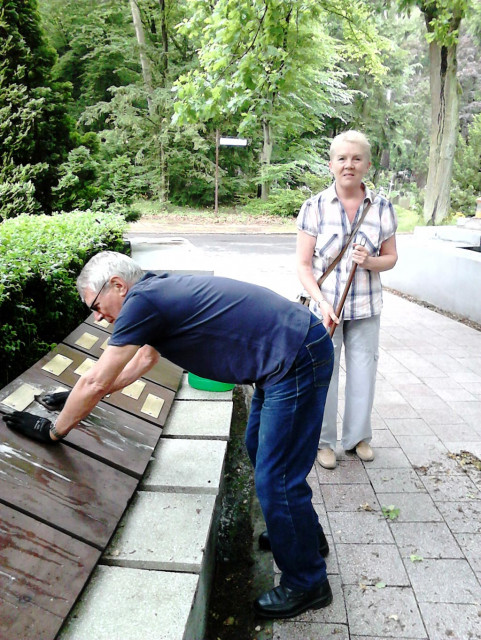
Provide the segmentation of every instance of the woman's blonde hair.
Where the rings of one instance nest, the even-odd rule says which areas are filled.
[[[354,130],[348,130],[348,131],[338,134],[332,141],[330,148],[330,159],[332,160],[336,151],[336,149],[340,144],[345,142],[352,143],[356,143],[360,145],[363,149],[367,156],[367,158],[370,162],[371,156],[371,146],[366,136],[362,133],[358,131]]]

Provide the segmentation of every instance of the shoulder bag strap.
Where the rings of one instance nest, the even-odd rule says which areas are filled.
[[[364,220],[366,215],[372,204],[370,199],[365,205],[362,212],[361,216],[359,220],[348,239],[348,240],[341,250],[340,252],[329,266],[325,273],[319,278],[317,282],[319,287],[322,283],[330,274],[335,268],[342,258],[349,245],[356,235],[361,225]],[[372,192],[372,198],[374,199],[375,196]]]

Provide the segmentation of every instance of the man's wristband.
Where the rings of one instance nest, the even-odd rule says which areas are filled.
[[[57,431],[56,426],[56,421],[50,425],[50,432],[54,437],[56,439],[61,439],[65,438],[67,434],[61,434]]]

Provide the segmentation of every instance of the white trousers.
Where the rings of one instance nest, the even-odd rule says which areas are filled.
[[[320,439],[319,448],[329,448],[336,450],[337,433],[338,393],[340,359],[342,346],[344,343],[346,368],[345,401],[341,443],[344,450],[351,450],[361,441],[370,442],[372,437],[371,414],[373,406],[379,347],[380,314],[366,319],[341,321],[337,327],[333,337],[335,361],[333,373],[328,391]]]

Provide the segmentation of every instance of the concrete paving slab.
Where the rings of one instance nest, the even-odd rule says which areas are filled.
[[[361,583],[366,586],[380,583],[391,586],[410,586],[410,582],[398,550],[395,544],[338,544],[336,547],[338,555],[338,560],[343,584],[359,585]]]
[[[151,491],[170,491],[180,493],[204,493],[217,495],[221,484],[222,474],[227,445],[226,441],[214,440],[188,440],[161,438],[154,452],[154,458],[150,461],[145,475],[141,483],[140,489]]]
[[[425,493],[377,493],[377,497],[380,505],[386,507],[392,505],[399,509],[399,514],[395,522],[435,522],[442,521],[443,518],[434,502],[429,494]]]
[[[376,409],[383,419],[396,418],[415,418],[420,417],[417,411],[407,402],[403,401],[398,403],[392,403],[388,402],[382,403],[379,402],[374,405]]]
[[[399,587],[388,587],[381,589],[370,587],[363,589],[356,585],[346,585],[344,588],[350,633],[366,637],[405,638],[420,640],[426,640],[427,636],[424,626],[412,589]]]
[[[320,487],[315,471],[311,471],[307,479],[308,483],[311,488],[313,494],[312,499],[313,504],[318,505],[323,503]]]
[[[444,640],[448,639],[457,640],[468,640],[481,638],[481,606],[472,604],[421,603],[420,608],[429,636],[430,640]]]
[[[411,464],[400,446],[382,448],[375,452],[375,458],[369,464],[369,469],[379,468],[381,469],[386,468],[390,469],[399,468],[410,468]]]
[[[335,543],[352,543],[354,544],[361,543],[365,544],[376,543],[394,544],[394,540],[388,525],[383,515],[378,512],[362,511],[358,512],[333,512],[329,513],[329,520],[332,533]]]
[[[470,441],[473,439],[477,441],[481,441],[481,423],[479,429],[474,428],[465,423],[458,423],[451,425],[431,425],[432,430],[443,443],[449,442]]]
[[[184,630],[187,625],[199,579],[198,575],[183,573],[174,573],[125,568],[98,566],[80,599],[57,638],[61,640],[184,640]]]
[[[464,422],[464,419],[442,399],[438,397],[433,398],[429,397],[412,397],[408,400],[414,408],[418,417],[423,418],[428,425],[435,424],[454,424]]]
[[[455,537],[470,565],[473,570],[477,573],[481,572],[481,534],[457,533]]]
[[[426,490],[420,479],[413,469],[368,469],[367,473],[376,493],[380,492],[389,493],[412,493],[425,492]]]
[[[424,357],[420,355],[415,351],[410,349],[392,349],[389,354],[401,363],[405,367],[415,375],[420,378],[427,377],[432,378],[445,377],[446,374],[437,366],[432,364]]]
[[[454,533],[481,533],[481,500],[476,501],[464,502],[439,502],[436,505],[450,529]]]
[[[125,567],[197,573],[201,570],[204,552],[208,541],[217,496],[207,495],[164,493],[140,491],[136,495],[120,524],[102,559],[105,564]]]
[[[388,428],[393,435],[396,436],[433,436],[433,428],[427,424],[422,418],[407,419],[401,418],[387,419],[386,422]]]
[[[370,636],[362,636],[354,635],[356,636],[351,635],[349,640],[391,640],[391,639],[385,636],[382,637],[369,635]]]
[[[448,441],[444,443],[449,452],[453,453],[458,454],[462,451],[467,451],[473,454],[479,459],[481,459],[481,440],[476,441],[460,441],[452,442]],[[470,470],[468,469],[464,469],[461,465],[457,465],[465,472]],[[479,474],[478,478],[481,479],[481,474]],[[472,433],[471,438],[475,437]]]
[[[373,427],[371,445],[373,449],[384,448],[396,447],[398,443],[392,433],[387,428],[379,429],[374,429]]]
[[[479,500],[481,497],[481,492],[470,478],[465,475],[455,474],[449,476],[445,474],[433,475],[435,476],[427,475],[420,478],[425,487],[432,497],[435,502],[449,501],[468,502]]]
[[[195,400],[228,401],[232,400],[233,390],[228,391],[216,392],[201,390],[191,387],[188,382],[188,375],[184,373],[180,388],[176,396],[176,399],[181,400]]]
[[[413,554],[422,558],[464,558],[464,555],[450,530],[445,523],[419,522],[411,523],[391,522],[390,527],[400,552],[401,556],[408,558]]]
[[[228,440],[233,406],[232,402],[221,402],[208,400],[204,401],[180,401],[176,400],[173,404],[172,409],[162,433],[163,437],[182,438],[215,439]]]
[[[316,462],[315,466],[318,476],[320,484],[364,484],[369,483],[369,478],[364,467],[357,457],[350,456],[350,460],[343,461],[339,461],[337,467],[332,470],[325,469]]]
[[[426,559],[421,562],[413,563],[405,559],[405,566],[415,593],[418,602],[423,602],[467,604],[481,603],[481,587],[474,573],[465,559]]]
[[[461,471],[457,462],[448,456],[449,452],[447,448],[436,435],[428,436],[409,436],[396,436],[397,441],[403,450],[411,466],[420,473],[424,474],[428,474],[440,472],[459,473]]]
[[[321,638],[333,637],[337,640],[349,640],[349,633],[347,625],[333,625],[318,623],[301,623],[289,621],[283,622],[275,622],[273,630],[273,640],[317,640]]]
[[[380,511],[380,506],[373,488],[369,484],[337,485],[329,484],[327,485],[321,485],[321,489],[325,504],[328,512],[354,512],[363,508],[366,504],[375,511]]]

